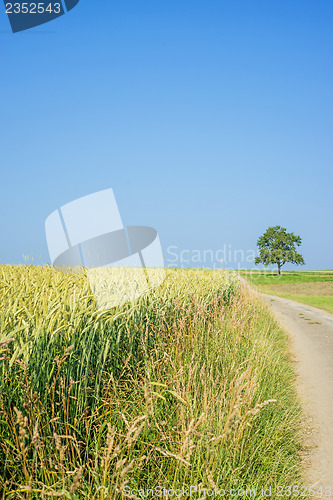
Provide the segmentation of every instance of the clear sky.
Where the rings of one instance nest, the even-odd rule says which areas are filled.
[[[101,2],[81,0],[77,7],[62,17],[33,30],[12,35],[2,2],[0,6],[0,63],[1,67],[0,132],[1,195],[0,200],[0,263],[24,263],[23,254],[30,256],[30,263],[42,264],[49,261],[44,229],[45,218],[56,208],[81,196],[112,187],[125,225],[153,225],[159,232],[167,266],[183,257],[200,256],[201,260],[189,264],[213,266],[217,250],[242,250],[245,256],[256,248],[257,239],[269,225],[281,225],[303,237],[302,251],[307,265],[303,269],[333,269],[332,193],[333,175],[333,6],[332,0],[110,0]],[[226,256],[224,266],[237,266],[237,258]],[[253,262],[243,262],[244,267],[253,268]]]

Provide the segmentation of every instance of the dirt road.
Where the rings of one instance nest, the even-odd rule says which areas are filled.
[[[269,303],[276,317],[280,323],[290,335],[295,365],[295,370],[298,376],[298,389],[304,404],[307,416],[306,427],[304,431],[306,451],[304,455],[305,470],[308,486],[331,486],[333,499],[333,315],[312,307],[290,300],[268,295],[261,295]]]

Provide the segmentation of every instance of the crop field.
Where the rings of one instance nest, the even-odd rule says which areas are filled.
[[[290,363],[287,338],[258,297],[240,283],[236,275],[222,271],[168,269],[164,284],[131,304],[101,312],[97,310],[85,275],[62,274],[49,267],[19,266],[0,266],[0,499],[42,499],[47,498],[100,499],[142,498],[142,491],[159,487],[173,489],[199,485],[206,489],[223,488],[226,492],[232,488],[272,488],[273,499],[278,485],[302,485],[300,469],[300,428],[301,414],[294,387],[294,374]]]
[[[333,314],[333,271],[284,271],[280,277],[277,273],[270,272],[256,271],[247,272],[243,271],[241,275],[257,288],[260,292],[275,295],[294,300],[316,307],[326,310]]]

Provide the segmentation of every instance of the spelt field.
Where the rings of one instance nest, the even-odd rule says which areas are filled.
[[[287,339],[262,302],[232,275],[222,271],[194,270],[168,270],[164,284],[136,302],[105,312],[98,312],[84,275],[61,274],[49,267],[19,266],[0,266],[0,490],[2,499],[121,499],[131,489],[131,498],[142,498],[142,490],[158,487],[175,488],[200,484],[202,488],[272,488],[273,499],[277,486],[300,484],[299,436],[300,412],[294,388],[294,375],[290,366]]]
[[[284,271],[280,277],[276,272],[266,271],[256,271],[244,272],[240,274],[245,278],[261,292],[282,297],[304,303],[327,311],[333,314],[333,271]]]

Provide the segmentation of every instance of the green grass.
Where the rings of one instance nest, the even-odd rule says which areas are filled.
[[[325,310],[333,314],[333,300],[331,283],[333,280],[333,275],[331,271],[286,271],[279,277],[277,273],[257,271],[252,272],[241,271],[240,274],[256,288],[260,292],[278,296],[296,301]],[[307,283],[319,284],[313,288],[306,285]],[[295,284],[302,284],[303,282],[305,285],[297,287],[297,291],[293,286]]]
[[[132,489],[161,487],[172,488],[202,484],[202,488],[272,488],[273,498],[278,485],[301,484],[299,450],[300,409],[295,392],[294,377],[288,353],[288,340],[265,306],[231,275],[220,271],[169,270],[164,284],[135,303],[102,313],[96,310],[92,295],[84,277],[60,274],[49,268],[0,266],[0,489],[3,499],[36,499],[61,497],[76,500],[121,499],[124,486]]]
[[[261,273],[247,272],[243,272],[239,273],[251,283],[255,285],[271,285],[278,284],[297,283],[320,282],[326,282],[333,281],[333,273],[321,273],[316,275],[305,272],[285,272],[280,276],[276,273]]]
[[[325,310],[333,314],[333,297],[321,296],[304,296],[295,295],[284,293],[280,293],[273,289],[268,288],[263,291],[269,294],[274,295],[293,300],[321,309]]]

